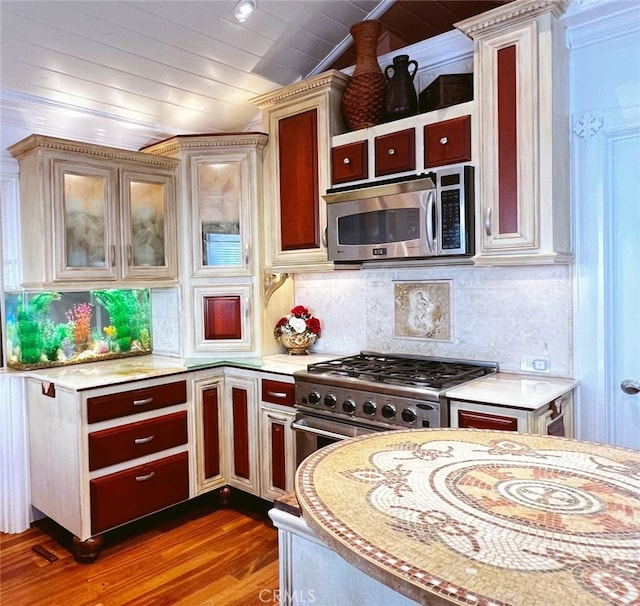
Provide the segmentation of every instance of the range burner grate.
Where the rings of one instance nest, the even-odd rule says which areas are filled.
[[[363,352],[360,354],[309,365],[306,370],[310,373],[352,377],[366,381],[421,388],[443,389],[484,375],[497,370],[497,364],[493,363],[437,358],[414,358]]]

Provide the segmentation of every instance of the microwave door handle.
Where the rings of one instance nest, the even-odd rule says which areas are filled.
[[[435,254],[435,248],[434,235],[435,231],[434,219],[435,197],[435,191],[433,190],[428,192],[426,211],[426,240],[428,249],[431,254]]]

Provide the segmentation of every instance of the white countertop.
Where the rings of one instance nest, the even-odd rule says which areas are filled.
[[[295,356],[284,354],[276,354],[259,358],[227,358],[185,359],[151,354],[117,359],[28,371],[15,371],[16,375],[28,376],[75,390],[83,390],[127,382],[227,366],[290,376],[296,371],[305,369],[307,365],[342,357],[338,354],[311,354],[304,356]],[[483,377],[447,391],[446,397],[453,399],[500,405],[529,410],[533,410],[570,391],[578,382],[569,378],[543,377],[501,372],[496,374]],[[13,374],[13,370],[6,373]]]
[[[577,385],[577,381],[573,379],[554,377],[545,377],[499,372],[499,373],[480,378],[446,391],[446,396],[451,399],[470,401],[508,406],[514,408],[520,408],[530,410],[535,410],[541,406],[568,392]]]
[[[306,369],[306,365],[340,357],[336,355],[311,354],[306,356],[292,356],[285,354],[277,354],[260,358],[229,358],[185,359],[151,354],[117,359],[35,370],[15,371],[16,375],[27,376],[78,391],[127,382],[227,366],[286,375],[292,375],[294,371]]]

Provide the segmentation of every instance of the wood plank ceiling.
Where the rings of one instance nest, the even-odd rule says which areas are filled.
[[[306,77],[317,68],[344,68],[356,62],[349,27],[364,18],[379,18],[383,24],[380,53],[386,53],[452,29],[455,22],[503,4],[505,0],[339,0],[257,0],[258,8],[244,24],[233,18],[234,0],[130,0],[96,0],[89,2],[69,0],[4,0],[0,1],[0,154],[6,155],[6,147],[33,132],[119,146],[141,146],[175,134],[237,132],[259,127],[259,114],[249,99]]]
[[[428,1],[410,0],[397,0],[377,19],[382,22],[382,30],[378,51],[378,55],[388,53],[452,30],[455,23],[510,2],[512,0],[432,0]],[[355,64],[355,47],[352,45],[330,66],[335,69],[343,69]]]

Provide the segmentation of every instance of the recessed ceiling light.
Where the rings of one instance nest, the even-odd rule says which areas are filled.
[[[256,0],[239,0],[234,9],[234,15],[237,21],[243,22],[255,11],[257,3]]]

